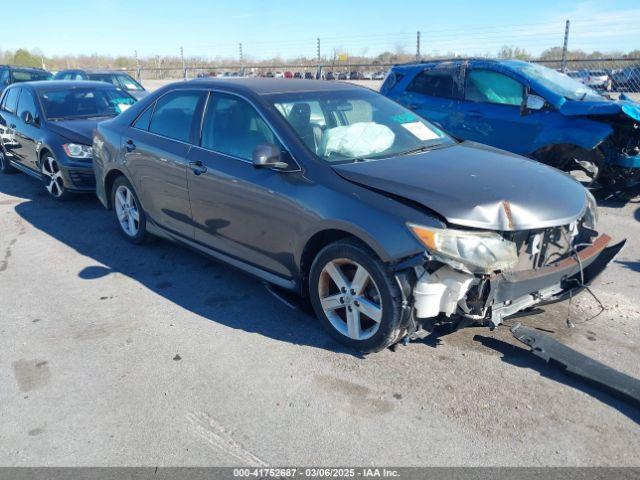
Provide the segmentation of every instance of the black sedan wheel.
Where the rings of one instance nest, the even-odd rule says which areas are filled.
[[[402,302],[401,293],[393,275],[371,250],[359,242],[350,240],[344,240],[329,245],[320,251],[312,265],[309,282],[310,298],[315,312],[331,335],[343,344],[363,352],[371,352],[378,351],[391,345],[400,339],[401,308]]]
[[[41,161],[41,171],[44,184],[46,190],[51,197],[57,200],[64,200],[69,197],[69,193],[65,187],[60,166],[55,158],[51,154],[46,153]]]
[[[15,170],[11,164],[10,164],[2,146],[1,144],[0,146],[0,171],[3,173],[7,174],[15,172]]]

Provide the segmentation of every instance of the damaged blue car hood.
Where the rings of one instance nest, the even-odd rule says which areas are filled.
[[[625,114],[636,121],[640,121],[640,105],[631,101],[620,100],[616,101],[603,99],[602,101],[581,101],[565,100],[558,108],[559,112],[564,115],[569,116],[600,115],[616,115],[621,112]]]

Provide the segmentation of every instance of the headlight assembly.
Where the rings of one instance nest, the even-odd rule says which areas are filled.
[[[587,208],[582,220],[584,226],[592,230],[596,230],[597,225],[598,221],[598,212],[596,199],[594,197],[589,191],[586,191],[587,201]]]
[[[88,159],[92,159],[92,147],[85,145],[70,143],[68,144],[64,144],[63,148],[67,156],[73,158]]]
[[[479,232],[449,229],[440,229],[412,224],[408,224],[409,228],[430,253],[444,261],[448,259],[461,263],[470,271],[476,273],[490,273],[497,270],[504,270],[514,267],[518,260],[517,251],[515,243],[504,239],[501,235],[493,232]]]

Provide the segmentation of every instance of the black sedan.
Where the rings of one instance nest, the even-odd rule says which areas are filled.
[[[5,91],[0,100],[0,170],[5,173],[19,170],[43,181],[47,192],[56,199],[66,199],[71,192],[93,191],[95,187],[95,178],[93,173],[91,140],[92,132],[98,122],[114,117],[135,103],[135,99],[121,89],[102,82],[63,81],[57,82],[43,81],[10,85]]]
[[[574,294],[601,272],[624,244],[609,246],[610,237],[596,233],[597,208],[593,197],[576,181],[550,167],[487,146],[455,140],[413,112],[371,90],[344,83],[270,79],[198,80],[165,86],[114,119],[98,124],[93,141],[96,191],[102,203],[112,211],[122,234],[132,243],[142,243],[151,234],[176,241],[310,299],[316,313],[331,334],[344,343],[363,351],[378,350],[440,323],[474,322],[497,327],[502,319],[542,303],[557,301]]]

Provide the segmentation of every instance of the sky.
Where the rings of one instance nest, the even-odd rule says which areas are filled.
[[[316,56],[316,37],[321,38],[321,55],[331,56],[334,51],[355,55],[375,55],[385,50],[415,53],[416,31],[421,31],[421,53],[439,53],[474,54],[495,53],[503,45],[519,46],[536,55],[546,48],[562,45],[565,19],[571,20],[569,48],[606,51],[640,49],[640,0],[528,0],[437,1],[431,0],[327,0],[317,1],[291,0],[243,1],[182,0],[25,0],[29,7],[12,9],[9,17],[4,15],[0,49],[39,48],[45,55],[84,54],[133,55],[136,50],[140,57],[179,55],[180,46],[184,48],[185,56],[238,58],[240,42],[246,59],[280,56],[285,59],[299,55]]]

